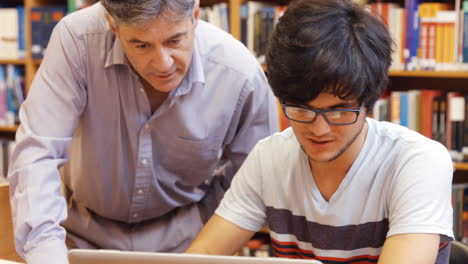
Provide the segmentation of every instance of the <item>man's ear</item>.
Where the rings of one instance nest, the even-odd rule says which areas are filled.
[[[200,2],[199,0],[195,0],[193,15],[194,21],[194,26],[196,27],[198,22],[200,11]]]
[[[112,21],[112,20],[109,14],[107,13],[104,14],[104,15],[107,22],[111,31],[116,35],[117,35],[116,27]]]

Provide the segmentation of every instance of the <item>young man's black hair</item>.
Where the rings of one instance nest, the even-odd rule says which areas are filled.
[[[343,98],[354,97],[370,109],[386,88],[388,83],[387,73],[391,63],[391,50],[392,40],[385,26],[372,14],[368,12],[350,0],[300,0],[291,2],[291,6],[300,4],[301,8],[289,8],[281,18],[281,22],[274,31],[267,54],[267,69],[270,84],[275,94],[281,101],[296,104],[303,104],[314,99],[322,92],[329,92]]]

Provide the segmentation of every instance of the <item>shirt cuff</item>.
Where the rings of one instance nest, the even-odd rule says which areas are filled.
[[[67,254],[68,254],[68,250],[63,240],[49,240],[51,241],[46,241],[29,251],[26,255],[26,262],[29,264],[42,264],[46,263],[49,264],[69,264]]]

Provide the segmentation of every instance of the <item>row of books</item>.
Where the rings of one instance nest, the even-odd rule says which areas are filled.
[[[453,227],[454,235],[456,240],[461,241],[468,244],[468,184],[452,184],[452,196],[453,218]]]
[[[18,112],[19,108],[24,101],[25,88],[24,75],[24,66],[10,65],[0,65],[0,126],[12,126],[19,121],[18,118]]]
[[[283,15],[287,8],[287,6],[280,5],[276,5],[269,3],[257,2],[253,1],[249,1],[246,3],[241,5],[240,13],[241,19],[241,40],[258,59],[260,63],[264,63],[267,46],[269,37],[272,33],[275,26],[281,16]]]
[[[200,19],[212,24],[226,31],[226,32],[230,32],[229,21],[229,8],[227,4],[228,3],[220,3],[210,6],[205,6],[200,8],[200,13],[199,17]]]
[[[464,161],[465,152],[468,155],[468,96],[455,92],[446,92],[438,90],[423,90],[395,91],[389,92],[377,101],[372,110],[371,114],[376,120],[393,122],[417,131],[427,137],[438,141],[445,145],[450,151],[454,160],[459,161]]]
[[[414,0],[406,0],[403,7],[396,3],[383,2],[379,1],[375,3],[367,4],[368,10],[380,18],[387,27],[392,36],[394,43],[393,63],[390,70],[422,70],[455,71],[468,70],[468,1],[455,0],[455,8],[447,3],[425,2]],[[263,2],[249,1],[241,5],[240,13],[241,19],[241,40],[255,55],[263,63],[269,37],[280,16],[284,13],[287,7]],[[202,18],[228,31],[228,23],[229,11],[226,3],[206,8],[207,12]]]
[[[14,141],[6,140],[0,140],[0,183],[5,182],[7,181],[6,176],[7,178],[8,165],[10,162],[11,154],[15,146],[15,142]]]
[[[454,6],[447,3],[437,2],[424,2],[416,0],[406,0],[403,7],[396,3],[386,3],[380,2],[368,4],[369,11],[375,14],[384,22],[393,38],[394,44],[394,49],[392,70],[409,70],[464,71],[468,70],[468,0],[455,0]]]
[[[25,11],[24,6],[15,6],[13,1],[10,3],[0,3],[0,59],[23,59],[26,55]],[[51,6],[35,7],[31,8],[30,20],[31,22],[31,40],[32,44],[31,48],[33,58],[42,58],[52,31],[54,27],[61,18],[66,15],[67,11],[72,12],[90,5],[96,2],[96,0],[68,0],[67,6]]]
[[[44,56],[52,31],[56,24],[65,16],[67,8],[64,6],[43,6],[41,7],[37,7],[31,8],[31,49],[32,57],[36,59],[40,59]]]
[[[0,59],[20,59],[24,58],[26,54],[25,43],[24,11],[24,9],[21,5],[17,7],[6,7],[0,8]]]
[[[265,55],[269,37],[280,16],[285,12],[287,6],[275,5],[271,3],[248,1],[246,3],[242,4],[240,9],[241,25],[241,40],[258,59],[260,63],[264,63],[264,55]],[[229,8],[227,3],[220,3],[210,6],[201,8],[200,19],[204,20],[217,26],[225,31],[229,32]]]

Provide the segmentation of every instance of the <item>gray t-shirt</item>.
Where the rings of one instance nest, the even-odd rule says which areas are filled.
[[[257,231],[268,223],[274,252],[278,256],[295,256],[349,263],[364,261],[376,262],[379,256],[386,237],[397,234],[414,233],[430,233],[441,234],[441,244],[437,263],[448,263],[449,248],[446,243],[453,238],[452,223],[451,190],[453,167],[449,154],[443,145],[406,128],[391,123],[381,122],[368,118],[369,130],[362,150],[338,188],[328,202],[322,196],[313,179],[306,154],[302,150],[291,128],[262,140],[258,143],[234,178],[231,187],[224,197],[216,212],[220,216],[245,229]]]

